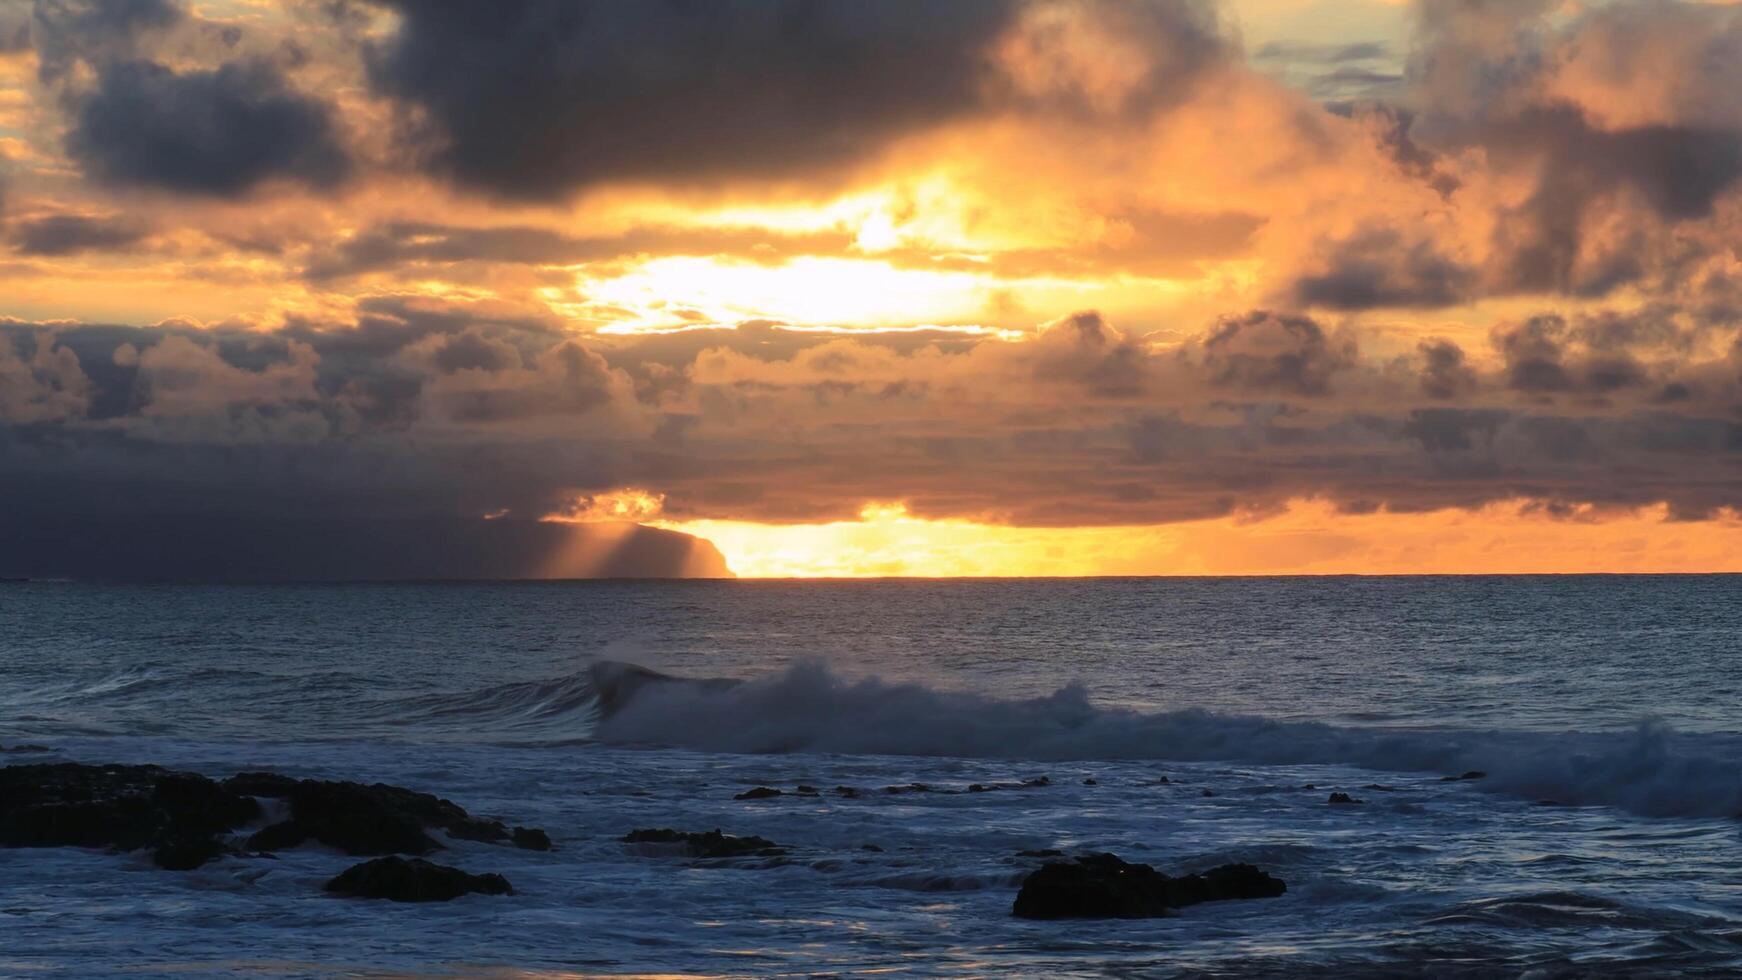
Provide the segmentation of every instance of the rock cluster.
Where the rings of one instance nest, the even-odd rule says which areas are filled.
[[[149,850],[154,864],[169,870],[193,870],[226,853],[243,854],[283,850],[314,841],[352,855],[423,855],[444,847],[428,831],[439,828],[452,838],[506,844],[533,850],[549,850],[552,844],[544,831],[474,817],[449,800],[397,786],[294,778],[269,772],[245,772],[224,780],[147,765],[97,765],[54,763],[0,767],[0,847],[83,847],[125,852]],[[498,875],[477,876],[426,862],[392,858],[355,866],[329,883],[328,891],[418,901],[444,899],[471,892],[510,894],[507,882]],[[233,832],[264,817],[261,798],[286,800],[290,817],[256,831],[239,846],[229,838]]]

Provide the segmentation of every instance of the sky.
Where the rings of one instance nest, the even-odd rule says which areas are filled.
[[[1742,571],[1742,5],[1690,0],[496,0],[0,0],[0,575],[225,578],[1235,574]]]

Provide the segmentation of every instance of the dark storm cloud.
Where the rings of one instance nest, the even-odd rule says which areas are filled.
[[[1263,392],[1317,396],[1329,393],[1332,375],[1354,364],[1355,351],[1352,341],[1332,341],[1316,321],[1304,316],[1257,311],[1243,315],[1224,317],[1202,341],[1202,361],[1213,385]]]
[[[63,256],[85,251],[109,251],[123,249],[137,243],[149,233],[149,228],[132,219],[107,217],[101,218],[72,215],[54,215],[46,217],[14,222],[7,230],[7,236],[16,251],[27,256]]]
[[[418,110],[426,125],[414,147],[430,166],[472,187],[508,197],[553,198],[598,181],[786,176],[859,160],[897,136],[980,109],[1003,91],[992,68],[990,46],[1032,5],[1021,0],[883,0],[874,4],[850,0],[647,0],[637,3],[512,0],[486,4],[459,0],[383,0],[402,17],[399,32],[372,52],[370,74],[376,89]],[[1207,7],[1192,0],[1146,0],[1142,3],[1077,2],[1074,9],[1117,20],[1121,31],[1167,53],[1125,108],[1134,112],[1169,96],[1225,48]]]
[[[1016,5],[996,0],[849,2],[845,0],[720,0],[713,2],[574,3],[569,0],[506,0],[499,2],[392,2],[403,21],[398,34],[374,53],[370,72],[378,89],[423,109],[438,131],[428,134],[433,164],[466,184],[513,197],[550,197],[586,183],[610,178],[665,179],[710,174],[764,174],[850,159],[910,126],[945,118],[973,106],[981,76],[981,49],[1010,19]]]
[[[135,60],[102,65],[97,88],[79,105],[68,139],[69,153],[99,181],[219,196],[237,196],[270,179],[290,179],[321,187],[333,185],[344,176],[349,166],[327,107],[292,90],[277,69],[265,63],[230,62],[214,70],[177,71],[152,62]]]

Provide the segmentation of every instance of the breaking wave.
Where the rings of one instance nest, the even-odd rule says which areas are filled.
[[[1344,765],[1391,772],[1486,773],[1482,788],[1528,799],[1549,799],[1565,804],[1607,804],[1646,816],[1739,816],[1742,807],[1742,740],[1724,735],[1681,736],[1660,724],[1644,721],[1631,731],[1595,734],[1400,731],[1354,728],[1189,710],[1149,712],[1095,706],[1084,686],[1072,684],[1040,699],[1008,700],[880,680],[844,678],[820,664],[808,663],[741,683],[713,680],[691,684],[628,665],[598,664],[589,674],[611,705],[598,713],[594,734],[602,741],[621,744],[654,744],[728,753],[823,753],[967,757],[1047,761],[1140,760],[1288,765]],[[644,675],[660,678],[660,683],[639,682],[626,692],[613,678]]]

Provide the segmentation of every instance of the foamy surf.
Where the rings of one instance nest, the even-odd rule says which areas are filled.
[[[1643,721],[1627,732],[1568,734],[1370,729],[1186,710],[1148,712],[1097,706],[1085,685],[1070,684],[1045,697],[1015,701],[872,678],[847,678],[815,661],[740,682],[720,680],[691,681],[628,664],[604,662],[588,671],[605,695],[590,734],[609,743],[677,746],[715,753],[818,753],[1050,761],[1136,760],[1284,765],[1348,765],[1381,772],[1451,774],[1484,772],[1483,788],[1537,801],[1568,805],[1611,805],[1646,816],[1742,816],[1742,739],[1716,735],[1681,736],[1659,722]]]

